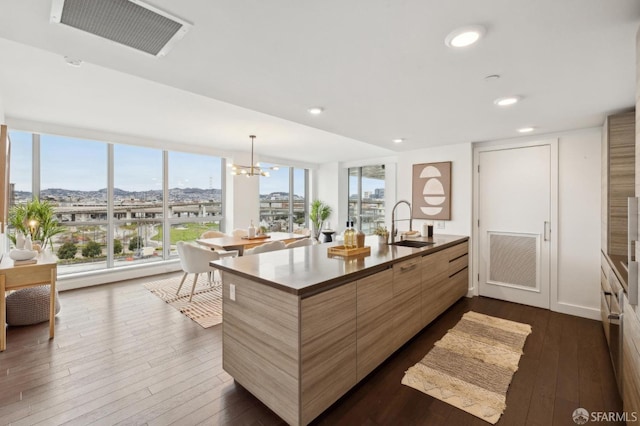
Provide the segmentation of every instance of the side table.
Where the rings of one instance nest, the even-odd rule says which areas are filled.
[[[51,340],[54,336],[55,310],[55,294],[57,270],[57,263],[45,262],[40,260],[35,264],[20,266],[13,266],[13,260],[9,258],[8,254],[5,254],[0,264],[0,351],[6,350],[6,301],[5,299],[6,291],[50,284],[50,301],[49,334]]]

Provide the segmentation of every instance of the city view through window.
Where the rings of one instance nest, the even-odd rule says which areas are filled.
[[[35,196],[52,204],[58,220],[65,230],[52,238],[53,251],[59,258],[60,274],[153,262],[177,257],[176,241],[194,241],[206,230],[224,230],[224,160],[218,157],[54,136],[10,131],[11,149],[10,169],[11,181],[10,206],[25,203]],[[286,230],[304,226],[306,219],[307,170],[284,167],[267,183],[261,185],[261,222],[270,230]],[[109,183],[109,170],[112,170],[113,182]],[[41,166],[34,171],[33,164]]]
[[[361,229],[366,235],[373,234],[376,226],[383,226],[385,223],[385,205],[384,201],[385,187],[385,170],[384,165],[374,165],[348,169],[349,179],[349,204],[348,215],[350,219],[354,221],[354,225],[357,229]]]
[[[304,169],[285,167],[280,167],[279,170],[272,170],[269,177],[260,177],[260,219],[259,226],[268,231],[283,232],[291,232],[297,229],[307,227],[307,193],[308,171]],[[271,167],[271,164],[264,164],[265,167]]]

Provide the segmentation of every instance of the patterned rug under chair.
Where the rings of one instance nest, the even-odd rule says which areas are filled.
[[[191,273],[185,281],[180,291],[180,295],[176,295],[176,291],[179,287],[182,275],[172,278],[155,281],[144,284],[144,287],[189,318],[197,323],[204,328],[208,328],[216,325],[222,323],[222,304],[221,283],[210,284],[208,280],[207,274],[200,274],[198,279],[193,297],[191,302],[188,301],[193,283],[193,276]]]

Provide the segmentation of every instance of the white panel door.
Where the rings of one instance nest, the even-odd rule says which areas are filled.
[[[549,144],[479,152],[479,159],[479,279],[479,295],[548,309],[550,305],[549,278],[551,225],[550,221],[551,203],[551,150]]]

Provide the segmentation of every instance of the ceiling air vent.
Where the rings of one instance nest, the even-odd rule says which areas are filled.
[[[178,40],[183,37],[192,25],[174,16],[168,14],[138,0],[52,0],[51,22],[63,24],[84,31],[156,56],[164,56]]]

